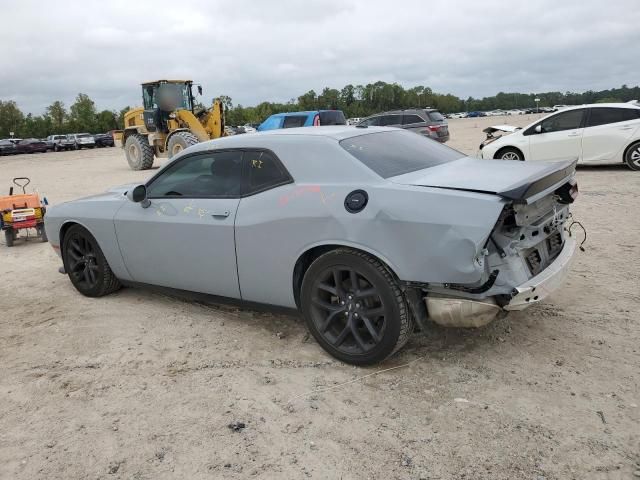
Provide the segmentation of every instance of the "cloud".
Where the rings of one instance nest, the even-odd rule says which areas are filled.
[[[56,98],[70,105],[78,92],[88,93],[100,108],[116,109],[140,103],[140,82],[158,78],[192,78],[204,86],[206,104],[215,96],[229,94],[235,103],[250,105],[264,100],[286,101],[310,90],[381,81],[398,82],[407,87],[425,84],[437,92],[479,97],[503,91],[535,92],[598,89],[638,83],[640,64],[635,60],[640,39],[640,6],[637,0],[618,0],[607,3],[585,0],[520,2],[489,0],[475,0],[442,2],[362,0],[281,0],[273,3],[260,0],[217,1],[187,0],[54,2],[23,0],[3,9],[3,27],[0,31],[0,100],[15,99],[23,110],[39,113]]]

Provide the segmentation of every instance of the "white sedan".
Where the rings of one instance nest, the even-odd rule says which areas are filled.
[[[502,125],[485,129],[487,138],[480,147],[480,156],[484,159],[522,160],[550,160],[575,156],[580,164],[591,164],[624,162],[633,170],[640,170],[640,107],[627,103],[614,103],[612,104],[594,104],[571,107],[547,116],[523,128]],[[508,133],[503,135],[496,135],[496,131]]]

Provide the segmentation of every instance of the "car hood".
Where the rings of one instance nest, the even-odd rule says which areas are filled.
[[[509,125],[494,125],[496,126],[491,126],[484,129],[483,132],[487,133],[488,134],[493,133],[497,131],[512,133],[518,130],[521,130],[521,127],[517,127]]]
[[[470,157],[466,157],[461,159],[418,171],[390,178],[392,182],[399,184],[459,190],[499,195],[504,198],[516,201],[523,202],[550,187],[574,175],[577,159],[566,159],[553,162],[528,162],[497,160],[482,160]]]

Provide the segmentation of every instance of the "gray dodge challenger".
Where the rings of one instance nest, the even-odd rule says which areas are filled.
[[[151,285],[177,291],[195,292],[221,302],[237,301],[299,309],[314,337],[329,354],[347,363],[362,365],[380,362],[403,346],[415,328],[428,329],[429,320],[445,326],[478,327],[511,310],[520,310],[541,301],[558,288],[565,276],[576,245],[566,229],[570,205],[577,196],[574,161],[546,162],[510,162],[469,158],[458,151],[411,132],[391,128],[338,126],[318,128],[300,128],[222,138],[192,146],[170,161],[144,184],[127,186],[48,208],[45,231],[74,287],[83,295],[97,297],[112,293],[123,285]]]

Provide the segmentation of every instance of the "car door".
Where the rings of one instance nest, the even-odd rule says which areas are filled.
[[[542,121],[526,130],[523,134],[529,136],[529,154],[525,160],[548,160],[571,157],[582,158],[581,145],[586,109],[573,109],[575,110],[564,111],[543,119]],[[540,132],[536,131],[536,126],[540,126]]]
[[[415,133],[424,133],[427,128],[424,120],[419,115],[415,114],[411,114],[405,113],[402,117],[402,127]]]
[[[178,160],[152,178],[147,185],[147,197],[151,202],[146,209],[140,203],[126,202],[115,215],[115,227],[119,245],[124,261],[133,280],[137,282],[240,299],[236,262],[234,225],[241,192],[242,164],[242,150],[228,150],[192,154]]]
[[[582,160],[586,163],[594,163],[606,161],[622,161],[622,154],[624,149],[628,144],[633,135],[640,127],[640,117],[637,109],[609,107],[591,107],[583,136],[582,144],[583,156]]]

